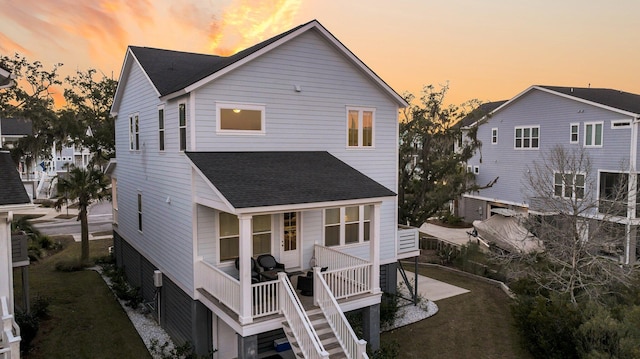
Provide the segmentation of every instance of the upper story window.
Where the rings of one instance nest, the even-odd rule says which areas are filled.
[[[517,149],[539,149],[539,126],[530,126],[528,127],[515,127],[515,138],[514,147]]]
[[[164,152],[165,148],[165,134],[164,113],[164,107],[159,107],[158,110],[158,124],[159,146],[159,150]]]
[[[179,104],[179,150],[181,151],[185,151],[186,149],[186,124],[187,120],[186,113],[186,104],[182,103],[183,104]]]
[[[575,123],[571,123],[573,124],[570,124],[570,143],[573,144],[578,143],[579,139],[579,124]]]
[[[554,173],[554,195],[559,197],[580,199],[584,198],[585,186],[585,174],[576,174]]]
[[[217,115],[217,132],[222,133],[249,134],[261,134],[265,133],[265,105],[248,104],[216,103]]]
[[[325,214],[324,237],[326,246],[335,246],[352,244],[365,242],[370,240],[371,230],[370,226],[371,220],[371,205],[356,206],[326,209]]]
[[[375,112],[374,109],[368,108],[347,107],[347,129],[348,147],[373,147],[374,131],[374,116]]]
[[[493,144],[497,144],[498,142],[498,128],[492,128],[491,133],[491,143]]]
[[[619,129],[630,128],[631,126],[631,121],[629,120],[612,120],[611,123],[611,128],[614,129]]]
[[[139,114],[134,114],[129,117],[129,124],[130,146],[130,150],[140,150],[139,125]]]
[[[138,229],[141,233],[142,231],[142,195],[143,194],[139,193],[137,195],[137,203],[138,223]]]
[[[585,123],[584,146],[587,147],[602,147],[603,143],[603,122],[598,122],[596,123]]]

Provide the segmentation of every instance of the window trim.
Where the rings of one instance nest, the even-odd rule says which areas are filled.
[[[266,135],[266,104],[250,103],[222,102],[216,102],[216,133],[223,135]],[[221,126],[221,109],[232,109],[257,111],[261,111],[261,130],[235,130],[223,129]]]
[[[611,120],[611,129],[619,130],[620,129],[627,129],[631,128],[632,120],[628,119],[622,119],[620,120]]]
[[[364,205],[356,205],[339,207],[325,208],[322,212],[322,244],[329,247],[340,247],[362,245],[370,242],[371,234],[373,230],[370,225],[371,221],[371,214],[374,209],[374,204],[366,204]],[[346,207],[358,207],[358,241],[347,243],[346,240],[346,225],[355,223],[357,221],[346,221]],[[326,237],[326,228],[329,226],[335,226],[339,225],[339,243],[335,245],[327,245],[325,241]],[[339,223],[326,224],[326,210],[339,209],[339,213],[340,219]],[[365,223],[369,223],[369,240],[366,240],[365,231]],[[365,218],[365,206],[370,206],[369,218]]]
[[[586,189],[586,182],[587,180],[585,172],[567,173],[563,173],[558,171],[554,171],[553,184],[553,197],[567,199],[584,200],[585,193]],[[565,185],[566,185],[565,177],[569,175],[573,177],[572,184],[571,193],[571,197],[565,196],[565,194],[567,189]],[[561,195],[556,195],[555,190],[557,185],[555,182],[555,175],[559,173],[562,177],[561,190]],[[583,176],[583,182],[582,186],[576,186],[576,176]],[[582,196],[576,196],[577,188],[582,188]]]
[[[491,144],[493,145],[498,144],[498,128],[492,128],[491,131]]]
[[[577,144],[579,143],[580,133],[580,123],[570,123],[570,139],[569,143],[572,144]],[[576,139],[574,142],[573,137],[574,133],[573,130],[575,125],[576,131],[575,136],[576,134]]]
[[[479,165],[478,167],[477,165],[473,167],[473,173],[477,175],[478,174],[480,173]]]
[[[594,121],[592,122],[585,122],[584,124],[583,147],[588,148],[602,148],[604,143],[604,121]],[[596,133],[595,129],[597,125],[601,125],[601,131],[600,144],[598,145],[595,144],[596,140]],[[591,144],[587,144],[587,126],[593,126],[591,142],[594,142]]]
[[[238,216],[232,213],[221,211],[217,211],[216,218],[216,230],[217,243],[216,241],[217,251],[216,256],[219,264],[232,264],[236,257],[228,259],[222,259],[221,255],[222,250],[221,241],[224,239],[230,239],[237,238],[238,244],[238,251],[239,253],[240,239],[240,225]],[[273,214],[265,214],[263,215],[253,215],[251,221],[251,240],[254,241],[256,235],[269,234],[269,254],[273,253],[274,249],[275,235],[277,228],[276,220],[277,216]],[[221,222],[220,218],[223,213],[231,216],[235,216],[238,223],[238,232],[239,233],[225,236],[221,235]],[[253,224],[254,218],[261,216],[269,216],[269,231],[256,231]],[[255,249],[256,247],[252,245],[252,257],[257,257],[260,253],[256,254]]]
[[[514,149],[519,150],[539,150],[540,146],[540,140],[541,136],[540,125],[530,125],[526,126],[514,126]],[[520,147],[517,146],[517,139],[518,141],[517,132],[519,129],[523,132],[520,138],[522,142]],[[531,133],[529,137],[527,138],[524,137],[524,130],[529,129]],[[537,129],[538,134],[537,137],[533,137],[532,132],[533,134],[533,129]],[[524,140],[529,139],[529,146],[527,147],[524,146]],[[533,139],[537,139],[537,146],[535,147],[532,146],[533,142]]]
[[[166,149],[166,131],[165,106],[161,104],[158,108],[158,148],[160,152],[164,152]]]
[[[345,112],[346,118],[346,149],[374,149],[376,144],[375,138],[376,132],[376,107],[356,106],[348,105]],[[358,111],[358,145],[350,145],[349,142],[349,113],[352,111]],[[363,127],[363,112],[371,112],[372,116],[371,123],[371,146],[363,146],[363,138],[364,134]]]
[[[129,140],[130,144],[129,149],[131,151],[140,151],[140,132],[139,117],[139,113],[135,112],[129,116]]]
[[[187,106],[186,102],[179,102],[178,105],[178,144],[179,152],[183,152],[187,150],[187,131],[188,123]],[[182,112],[184,112],[184,125],[180,124]],[[181,110],[184,109],[184,111]]]

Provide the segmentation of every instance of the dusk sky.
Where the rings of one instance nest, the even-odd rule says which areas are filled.
[[[523,1],[517,0],[400,0],[392,1],[370,0],[218,0],[214,1],[118,0],[79,1],[75,0],[0,0],[0,54],[10,56],[16,51],[31,61],[41,60],[49,70],[54,63],[63,63],[62,76],[92,68],[118,79],[127,44],[223,55],[228,55],[315,18],[398,92],[410,91],[417,94],[424,84],[443,84],[448,80],[451,88],[447,102],[457,104],[473,98],[489,101],[511,98],[533,84],[612,88],[640,94],[640,1],[550,0]]]

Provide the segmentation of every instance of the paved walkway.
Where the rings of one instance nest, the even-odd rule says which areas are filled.
[[[469,290],[446,283],[422,275],[418,275],[418,293],[420,297],[433,301],[444,299],[469,292]],[[414,273],[409,271],[405,271],[408,279],[412,286],[414,285]],[[398,275],[398,285],[402,288],[407,288],[399,272]]]

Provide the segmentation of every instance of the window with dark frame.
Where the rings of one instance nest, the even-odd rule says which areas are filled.
[[[164,108],[159,108],[158,111],[158,123],[159,145],[159,150],[164,152],[165,148],[165,135],[164,114]]]
[[[181,151],[185,151],[186,149],[186,114],[186,104],[180,104],[179,107],[179,150]]]

